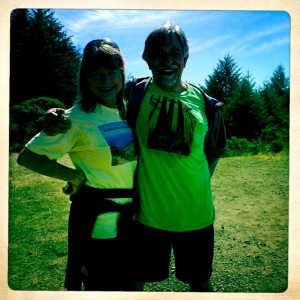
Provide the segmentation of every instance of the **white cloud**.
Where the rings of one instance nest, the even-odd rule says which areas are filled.
[[[229,53],[235,56],[246,55],[251,55],[259,53],[268,52],[274,50],[274,48],[279,47],[283,45],[290,45],[289,37],[285,34],[288,28],[286,24],[279,24],[268,28],[262,29],[258,29],[247,34],[244,28],[245,35],[242,31],[237,35],[233,34],[228,38],[228,42],[222,44],[223,48],[222,53],[225,54]],[[220,42],[222,41],[220,38]]]
[[[201,52],[221,44],[226,40],[230,39],[232,37],[229,35],[221,35],[223,36],[219,36],[204,40],[191,40],[190,44],[189,45],[190,49],[190,53]]]
[[[254,48],[250,51],[248,51],[252,53],[250,54],[255,54],[263,52],[274,51],[274,49],[283,45],[287,45],[290,42],[288,38],[278,38],[280,39],[276,39],[266,42],[263,43]]]
[[[174,11],[155,11],[131,10],[85,10],[80,13],[75,13],[73,18],[69,13],[68,17],[72,17],[64,20],[64,25],[71,31],[75,34],[92,29],[104,27],[107,30],[110,26],[113,30],[120,29],[125,30],[151,26],[156,26],[164,21],[176,18],[178,12]]]
[[[134,73],[149,73],[146,63],[141,59],[141,55],[145,39],[151,30],[166,21],[170,20],[181,26],[187,35],[189,42],[191,57],[195,62],[199,55],[201,59],[210,60],[214,63],[225,54],[229,54],[238,59],[251,59],[251,55],[268,55],[273,51],[281,51],[289,46],[289,32],[290,24],[287,19],[277,18],[278,14],[255,13],[235,12],[197,11],[146,10],[57,10],[58,17],[62,22],[68,33],[72,38],[74,44],[83,47],[89,40],[103,36],[108,36],[117,41],[128,61],[128,71]]]
[[[254,31],[250,32],[250,33],[245,35],[243,38],[244,41],[251,41],[272,36],[284,31],[288,30],[288,28],[289,28],[287,23],[283,23],[285,24],[280,24],[272,26],[268,26],[268,27],[263,29],[259,28]]]

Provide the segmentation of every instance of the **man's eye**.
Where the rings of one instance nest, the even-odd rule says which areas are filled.
[[[152,54],[153,57],[159,57],[163,56],[163,52],[159,51],[153,51]]]
[[[175,51],[166,52],[162,51],[153,51],[152,56],[155,57],[161,58],[166,56],[170,56],[169,55],[173,57],[180,57],[182,55],[181,51],[177,50],[173,50]]]
[[[177,57],[181,55],[181,52],[179,51],[172,51],[171,54],[172,56]]]

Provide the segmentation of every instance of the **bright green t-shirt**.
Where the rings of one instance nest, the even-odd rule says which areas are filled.
[[[145,225],[164,230],[181,232],[204,228],[214,223],[214,211],[209,170],[204,150],[204,141],[208,126],[205,110],[204,98],[199,90],[189,85],[187,91],[181,94],[163,91],[156,84],[152,82],[144,97],[137,119],[137,137],[139,146],[138,187],[141,197],[141,212],[134,218]]]

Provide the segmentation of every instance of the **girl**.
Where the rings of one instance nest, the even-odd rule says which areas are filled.
[[[72,108],[66,111],[65,117],[72,122],[72,128],[65,133],[54,136],[48,136],[42,131],[29,141],[18,157],[18,163],[38,173],[66,181],[70,184],[64,191],[70,195],[71,205],[69,221],[68,244],[68,259],[65,286],[68,290],[81,290],[82,281],[86,290],[121,290],[126,277],[126,265],[127,259],[125,243],[126,220],[130,219],[133,208],[133,180],[137,162],[134,146],[133,134],[124,118],[125,114],[125,107],[123,99],[124,79],[124,60],[117,45],[108,39],[90,41],[85,47],[80,69],[79,90],[79,99]],[[76,169],[59,164],[56,160],[68,153]]]

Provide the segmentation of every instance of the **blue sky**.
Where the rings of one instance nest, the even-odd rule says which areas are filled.
[[[258,86],[268,79],[280,63],[285,68],[286,76],[289,76],[290,52],[290,17],[287,12],[279,11],[199,11],[192,10],[186,11],[164,10],[82,10],[55,10],[55,18],[63,25],[67,35],[72,37],[73,44],[82,49],[90,40],[109,37],[118,44],[126,60],[126,75],[145,76],[151,74],[146,63],[141,58],[145,40],[148,34],[155,28],[168,20],[178,24],[185,32],[189,42],[190,56],[183,74],[183,80],[196,84],[204,85],[205,81],[217,65],[219,60],[229,53],[241,69],[242,76],[249,72]]]

